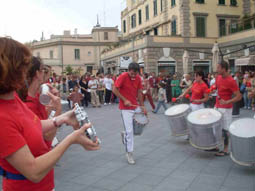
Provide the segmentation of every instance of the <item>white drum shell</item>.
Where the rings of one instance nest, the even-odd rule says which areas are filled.
[[[187,104],[179,104],[181,105],[172,106],[175,107],[181,107],[183,106],[187,108],[186,110],[180,113],[178,113],[175,115],[167,115],[166,111],[165,114],[167,116],[167,120],[170,126],[172,134],[172,136],[181,136],[188,135],[188,127],[186,119],[187,115],[191,112],[191,109],[189,105]],[[170,108],[168,109],[171,109],[173,107]]]
[[[187,120],[189,131],[189,136],[190,134],[189,140],[191,145],[194,147],[202,150],[211,149],[215,148],[221,144],[222,136],[222,114],[219,112],[215,110],[212,109],[201,109],[190,113],[188,117],[187,116]],[[215,122],[210,123],[206,124],[205,123],[201,124],[193,122],[189,119],[191,114],[192,115],[196,112],[200,111],[201,112],[202,110],[205,112],[210,112],[210,110],[213,110],[213,112],[217,112],[218,116],[219,114],[219,119]]]
[[[231,158],[232,158],[234,162],[238,163],[238,164],[246,166],[255,165],[255,133],[254,135],[255,130],[254,123],[255,125],[255,120],[253,119],[248,118],[244,118],[233,122],[230,126],[229,133],[230,131],[231,145]],[[235,128],[244,128],[248,129],[249,128],[251,129],[250,134],[246,137],[241,135],[241,132],[239,136]]]

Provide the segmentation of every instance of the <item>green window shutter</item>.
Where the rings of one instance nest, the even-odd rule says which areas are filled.
[[[171,23],[171,35],[174,36],[175,36],[177,32],[176,27],[176,20],[173,20]]]
[[[197,17],[196,20],[196,36],[199,37],[205,37],[205,18],[203,17]]]
[[[219,5],[225,5],[225,0],[219,0]]]

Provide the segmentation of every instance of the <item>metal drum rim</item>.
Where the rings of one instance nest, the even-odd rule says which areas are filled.
[[[174,115],[167,115],[166,112],[167,110],[164,112],[164,115],[168,117],[175,117],[181,115],[182,115],[192,109],[190,108],[189,104],[180,104],[178,105],[173,106],[169,108],[168,109],[169,109],[173,107],[183,105],[187,105],[188,107],[186,110],[178,114]]]
[[[253,162],[249,163],[240,161],[236,159],[235,158],[232,153],[231,151],[230,156],[230,157],[232,160],[233,161],[237,164],[243,166],[245,166],[250,167],[255,166],[255,162]]]

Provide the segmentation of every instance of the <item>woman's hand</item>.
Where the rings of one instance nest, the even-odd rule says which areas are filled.
[[[74,111],[74,110],[75,109],[71,110],[67,112],[66,112],[60,116],[58,117],[62,117],[63,122],[67,124],[68,125],[72,126],[74,129],[75,130],[79,129],[79,127],[80,129],[79,124],[76,118]]]
[[[75,144],[79,144],[85,148],[83,149],[90,150],[96,150],[100,149],[100,147],[98,141],[94,142],[88,138],[85,134],[85,130],[91,127],[91,126],[90,122],[89,124],[84,124],[80,129],[76,130],[70,135],[72,138],[72,143]]]
[[[50,93],[51,93],[56,96],[60,97],[60,94],[58,90],[50,84],[47,83],[47,85],[50,89]]]
[[[49,105],[46,106],[47,110],[52,110],[52,109],[56,111],[57,115],[60,115],[62,111],[62,108],[61,101],[60,97],[54,95],[50,92],[48,92],[49,97],[50,95],[51,100],[49,104]]]

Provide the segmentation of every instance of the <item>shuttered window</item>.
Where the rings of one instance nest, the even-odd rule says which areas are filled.
[[[196,36],[199,37],[205,37],[206,35],[206,28],[205,17],[196,17]]]

